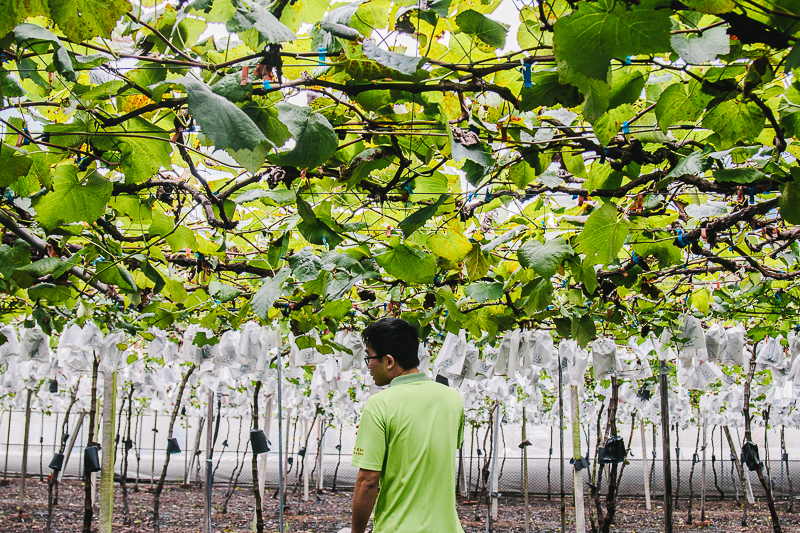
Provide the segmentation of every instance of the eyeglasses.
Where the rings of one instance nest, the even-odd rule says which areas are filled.
[[[383,357],[383,356],[378,355],[380,356],[365,356],[364,359],[366,365],[369,366],[369,363],[371,359],[379,359]]]

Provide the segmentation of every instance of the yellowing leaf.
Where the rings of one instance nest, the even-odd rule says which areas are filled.
[[[458,233],[448,232],[447,237],[440,235],[431,235],[426,242],[426,246],[434,253],[439,256],[454,262],[459,262],[472,250],[472,244],[467,238]]]

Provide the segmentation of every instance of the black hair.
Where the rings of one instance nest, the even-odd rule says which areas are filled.
[[[387,317],[374,322],[364,329],[361,335],[364,343],[374,351],[377,356],[383,356],[390,354],[404,371],[419,367],[420,360],[418,356],[419,338],[417,329],[404,319]]]

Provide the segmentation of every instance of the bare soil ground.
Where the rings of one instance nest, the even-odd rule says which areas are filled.
[[[336,533],[349,525],[351,493],[326,493],[311,496],[310,502],[298,501],[298,495],[290,492],[286,513],[287,533]],[[695,498],[693,514],[695,525],[687,525],[688,502],[682,501],[674,516],[675,530],[681,532],[703,531],[769,533],[773,531],[766,502],[758,502],[748,510],[748,526],[741,526],[742,510],[734,501],[707,501],[706,518],[708,525],[695,523],[700,520],[699,498]],[[8,486],[0,487],[0,532],[19,532],[44,531],[47,511],[47,484],[33,477],[28,482],[27,499],[23,514],[18,513],[19,480],[13,479]],[[177,533],[200,532],[203,512],[203,493],[201,489],[167,486],[162,496],[161,521],[163,533]],[[253,516],[253,493],[250,487],[238,487],[230,500],[227,514],[222,514],[221,509],[227,486],[219,485],[213,490],[214,506],[212,524],[215,532],[248,532]],[[654,502],[653,510],[647,511],[643,500],[624,499],[619,502],[615,525],[611,530],[623,533],[659,533],[663,531],[662,507]],[[152,496],[141,483],[139,493],[129,491],[130,519],[126,526],[123,513],[121,489],[115,485],[115,532],[136,533],[152,531]],[[68,480],[60,485],[60,501],[54,512],[53,533],[81,532],[83,510],[83,484],[75,480]],[[557,533],[560,528],[559,497],[547,498],[531,498],[531,531],[535,533]],[[494,533],[524,533],[524,506],[521,498],[503,496],[500,501],[498,520],[491,525]],[[487,506],[464,505],[460,498],[458,510],[465,533],[483,533],[486,529]],[[788,502],[779,502],[778,507],[784,533],[800,533],[800,501],[795,505],[792,513],[787,512]],[[269,493],[265,499],[265,532],[272,533],[278,531],[278,503]],[[574,531],[574,510],[570,508],[571,499],[567,499],[566,523],[568,531]]]

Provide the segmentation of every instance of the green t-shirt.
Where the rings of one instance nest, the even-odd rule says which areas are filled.
[[[351,463],[355,467],[380,472],[380,489],[374,513],[374,533],[463,533],[456,511],[455,486],[456,450],[462,446],[464,417],[462,398],[458,391],[428,379],[423,372],[396,377],[388,388],[374,395],[367,400],[359,427]]]

